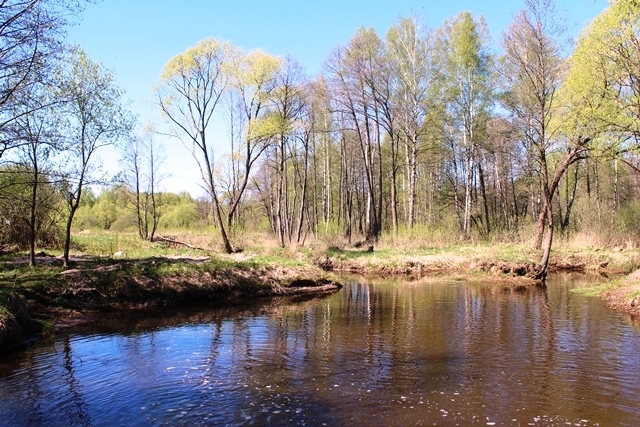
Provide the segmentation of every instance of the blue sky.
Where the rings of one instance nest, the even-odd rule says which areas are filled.
[[[82,46],[92,59],[102,63],[114,72],[118,86],[126,91],[126,98],[131,101],[130,109],[139,116],[141,122],[153,121],[162,122],[157,110],[151,103],[153,88],[165,63],[174,56],[207,37],[223,38],[246,50],[258,48],[275,55],[292,56],[312,75],[320,73],[323,62],[333,48],[346,43],[360,26],[374,27],[381,36],[401,17],[420,15],[429,28],[439,28],[446,19],[466,10],[486,18],[494,44],[498,46],[501,33],[506,29],[513,16],[523,7],[524,1],[454,0],[369,0],[180,0],[105,0],[96,4],[88,4],[78,24],[69,29],[68,40]],[[202,194],[198,187],[199,178],[193,161],[177,141],[165,141],[168,160],[166,164],[170,176],[163,184],[164,189],[171,191],[187,190],[196,195]],[[566,19],[570,34],[575,36],[584,25],[605,9],[608,0],[557,0],[557,8]],[[114,173],[117,166],[117,155],[105,151],[103,158],[106,167]],[[221,139],[218,150],[223,151],[225,144]]]

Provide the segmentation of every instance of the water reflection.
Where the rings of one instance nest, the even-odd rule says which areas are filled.
[[[491,425],[635,425],[640,412],[636,403],[640,395],[640,333],[621,316],[604,308],[600,301],[568,292],[571,287],[584,285],[585,277],[557,277],[547,291],[424,280],[409,282],[357,280],[332,297],[297,301],[279,300],[252,306],[176,312],[141,317],[115,316],[61,333],[53,345],[42,344],[0,360],[0,425],[224,425]]]

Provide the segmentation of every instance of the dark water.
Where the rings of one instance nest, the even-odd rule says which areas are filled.
[[[58,426],[265,425],[392,426],[418,425],[459,426],[475,425],[538,426],[637,426],[640,422],[640,329],[630,319],[604,308],[600,300],[567,292],[572,287],[586,285],[586,278],[555,277],[547,292],[514,292],[495,287],[431,281],[354,283],[332,296],[302,302],[278,301],[242,308],[201,310],[132,318],[110,316],[97,323],[60,331],[54,343],[40,343],[24,351],[0,357],[0,426]]]

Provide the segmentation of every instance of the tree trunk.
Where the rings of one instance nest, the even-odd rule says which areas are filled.
[[[205,150],[204,154],[207,171],[207,177],[212,204],[214,219],[219,230],[224,252],[228,254],[233,253],[233,249],[227,235],[222,217],[220,206],[215,189],[215,183],[211,166],[208,155]]]
[[[298,224],[296,234],[296,243],[300,244],[302,235],[302,231],[304,219],[304,212],[306,208],[307,199],[308,171],[309,143],[308,139],[305,142],[303,172],[301,188],[301,197],[298,218]]]
[[[541,249],[544,235],[545,224],[548,208],[546,199],[539,214],[536,229],[536,233],[532,242],[532,247],[537,250]]]
[[[31,198],[30,214],[29,229],[30,234],[29,237],[29,266],[34,267],[36,263],[35,254],[36,226],[36,212],[37,198],[38,176],[39,175],[38,170],[35,153],[34,154],[34,163],[33,178]]]
[[[276,197],[276,223],[277,235],[279,246],[285,248],[284,233],[283,209],[284,187],[284,136],[281,136],[278,161],[278,181]]]
[[[212,185],[211,189],[213,205],[213,212],[216,223],[219,229],[225,253],[229,254],[233,253],[233,249],[230,242],[227,234],[225,230],[220,208],[219,202],[216,195],[215,190]]]
[[[488,203],[486,193],[485,185],[484,176],[481,163],[478,165],[479,171],[479,177],[482,197],[483,199],[484,209],[486,224],[486,228],[487,234],[491,234],[491,228]]]
[[[544,281],[547,278],[550,255],[552,247],[554,229],[553,222],[552,203],[547,204],[547,233],[544,246],[541,260],[538,267],[538,270],[534,276],[535,279]]]
[[[575,165],[572,188],[570,194],[567,187],[566,210],[565,215],[562,224],[562,228],[563,232],[569,229],[570,221],[570,217],[575,199],[577,191],[578,177],[579,167],[579,163],[576,163]]]
[[[465,160],[465,191],[463,227],[464,234],[466,238],[469,238],[471,234],[471,218],[472,196],[472,158],[470,154],[467,154],[467,158]]]
[[[398,149],[397,138],[391,134],[391,139],[390,143],[391,149],[391,165],[390,200],[391,205],[392,227],[393,236],[397,235],[398,229],[398,212],[397,189],[397,147]]]
[[[409,228],[413,228],[415,221],[415,210],[417,171],[417,143],[415,135],[411,142],[411,146],[409,152],[409,171],[408,184],[409,188],[408,207],[408,222]]]
[[[70,199],[69,204],[70,204],[69,209],[70,208],[65,229],[65,240],[63,254],[63,267],[68,269],[69,265],[70,242],[71,236],[71,231],[73,219],[76,211],[79,205],[79,201],[81,194],[81,189],[79,189],[78,192],[77,200]]]

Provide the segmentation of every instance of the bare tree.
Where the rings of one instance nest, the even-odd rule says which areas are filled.
[[[121,147],[123,152],[123,168],[121,178],[122,183],[130,190],[130,203],[136,216],[139,238],[152,241],[156,231],[160,214],[158,203],[158,187],[163,177],[161,170],[162,165],[165,159],[164,154],[153,137],[154,131],[148,126],[141,135],[134,136]]]
[[[21,142],[12,138],[14,134],[10,131],[6,132],[8,126],[16,119],[29,112],[22,108],[18,109],[8,108],[13,103],[20,102],[17,95],[20,90],[29,90],[29,86],[40,83],[35,76],[44,63],[53,62],[62,51],[61,40],[66,24],[82,7],[85,0],[6,0],[0,2],[0,159],[5,152]],[[32,105],[32,108],[45,108],[45,105]]]
[[[554,3],[550,0],[527,0],[525,9],[516,16],[503,36],[504,58],[501,74],[507,89],[502,98],[503,105],[510,113],[527,153],[535,161],[540,172],[540,179],[544,201],[538,220],[534,246],[540,249],[545,225],[548,230],[542,256],[536,276],[540,278],[546,277],[554,230],[553,199],[561,178],[571,164],[581,156],[589,139],[581,137],[568,147],[564,159],[558,163],[554,171],[549,157],[563,147],[560,133],[559,105],[556,95],[562,83],[564,75],[562,45],[560,41],[564,30],[558,23]]]
[[[214,171],[214,153],[213,146],[207,136],[213,115],[230,83],[230,73],[228,68],[233,62],[233,49],[229,43],[211,38],[204,40],[171,59],[164,67],[161,77],[161,84],[156,90],[159,105],[165,118],[173,125],[173,131],[171,135],[179,139],[190,152],[198,165],[203,180],[212,202],[213,214],[221,237],[223,248],[226,253],[232,253],[233,249],[229,240],[222,217],[221,207],[218,199]]]
[[[330,74],[330,80],[333,92],[334,108],[339,117],[343,131],[356,138],[363,163],[366,187],[365,215],[366,229],[366,238],[372,241],[378,238],[382,230],[382,194],[381,111],[377,102],[380,64],[382,60],[382,42],[374,30],[361,28],[351,40],[348,46],[335,51],[326,66]]]

